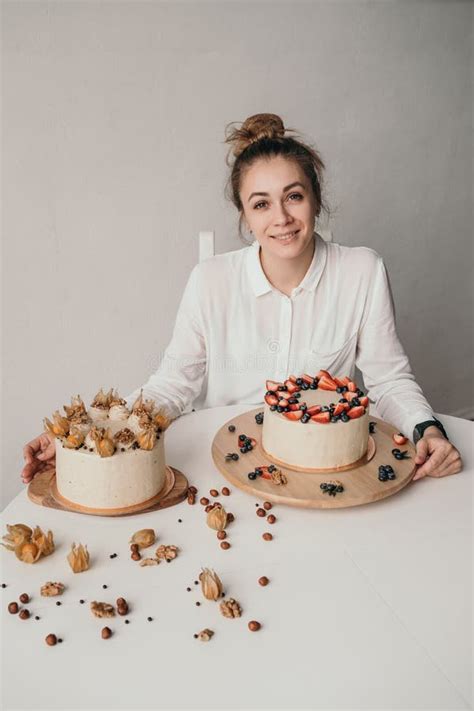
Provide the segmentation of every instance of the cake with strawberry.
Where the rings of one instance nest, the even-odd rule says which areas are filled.
[[[162,490],[166,480],[166,471],[164,447],[164,432],[170,422],[161,411],[156,409],[153,400],[144,400],[141,393],[130,410],[114,389],[104,393],[101,388],[87,409],[79,394],[71,399],[71,406],[64,405],[64,415],[55,410],[51,420],[45,418],[45,430],[55,438],[56,452],[56,487],[60,497],[70,503],[89,509],[121,509],[143,503],[153,498]]]
[[[299,377],[291,375],[285,382],[266,381],[265,405],[262,436],[262,446],[269,458],[279,464],[295,469],[314,470],[344,468],[357,463],[367,453],[369,428],[369,399],[349,377],[335,377],[321,369],[315,376],[304,374]]]

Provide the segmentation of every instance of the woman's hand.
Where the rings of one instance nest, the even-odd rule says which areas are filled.
[[[427,476],[438,477],[459,473],[462,468],[462,463],[460,455],[458,451],[442,434],[436,427],[428,427],[425,431],[423,437],[416,443],[416,452],[415,463],[418,467],[414,477],[413,481]]]
[[[55,462],[55,445],[54,438],[49,434],[44,432],[24,446],[23,453],[25,464],[21,473],[23,483],[28,484],[34,477],[38,473],[53,466]]]

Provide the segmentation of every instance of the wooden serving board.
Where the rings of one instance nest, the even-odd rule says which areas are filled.
[[[396,445],[391,436],[399,430],[377,418],[370,419],[376,423],[375,432],[371,436],[373,443],[365,460],[356,464],[350,469],[319,472],[309,471],[298,471],[279,464],[265,453],[261,445],[262,426],[255,423],[255,414],[262,411],[261,407],[233,418],[226,423],[217,431],[212,444],[212,454],[215,465],[228,481],[239,488],[257,497],[278,503],[307,508],[341,508],[371,503],[390,496],[398,492],[410,482],[415,472],[415,448],[409,441],[404,445]],[[248,480],[248,474],[258,466],[274,464],[287,476],[288,481],[287,485],[278,485],[259,476],[256,480]],[[342,484],[345,490],[335,496],[331,496],[320,489],[320,483],[338,479]],[[244,454],[240,452],[237,441],[239,433],[255,439],[257,443],[253,450]],[[382,483],[378,478],[378,467],[382,464],[392,466],[397,477]],[[408,451],[410,459],[397,461],[390,450],[397,448]],[[225,461],[226,453],[236,452],[239,456],[239,461]],[[234,433],[227,431],[230,424],[234,425],[236,429]]]
[[[166,481],[161,491],[156,496],[149,500],[126,508],[104,509],[94,509],[78,505],[63,498],[57,490],[55,472],[54,468],[48,469],[36,475],[28,487],[27,493],[30,500],[37,504],[47,507],[91,515],[104,516],[119,516],[132,515],[138,513],[146,513],[169,507],[181,502],[186,498],[189,485],[185,475],[175,468],[168,466]]]

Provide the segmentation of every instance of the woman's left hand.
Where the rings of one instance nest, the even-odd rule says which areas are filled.
[[[462,470],[462,463],[459,451],[448,441],[436,427],[430,427],[425,430],[424,435],[416,444],[416,452],[415,463],[418,468],[412,481],[420,479],[426,476],[441,477],[458,473]]]

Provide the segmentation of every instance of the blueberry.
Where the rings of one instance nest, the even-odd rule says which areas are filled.
[[[305,382],[303,382],[301,386],[301,389],[305,391],[309,389],[309,385]]]
[[[257,478],[257,474],[255,472],[252,472],[248,473],[248,478],[251,480],[255,480]]]
[[[256,467],[255,470],[254,470],[257,475],[261,475],[263,472],[262,468],[260,467]]]
[[[388,479],[392,480],[396,478],[396,477],[395,473],[391,472],[389,473],[388,474]]]
[[[288,403],[291,404],[297,404],[297,399],[293,397],[292,397],[288,399]]]
[[[284,409],[283,407],[279,405],[278,407],[277,405],[277,412],[281,413],[285,410]]]
[[[237,461],[239,459],[239,455],[237,453],[233,453],[232,455],[232,459],[235,461]]]
[[[360,397],[364,396],[364,392],[360,389],[357,389],[356,392],[358,397]]]
[[[320,489],[325,490],[326,490],[327,486],[327,484],[323,482],[323,483],[320,484]]]
[[[288,390],[287,386],[283,385],[280,385],[277,389],[277,391],[284,392]]]
[[[348,422],[350,418],[348,417],[347,413],[343,412],[341,415],[341,420],[344,422]]]
[[[300,386],[303,385],[304,381],[300,378],[297,378],[296,381],[296,385]]]
[[[298,392],[294,394],[294,398],[298,399],[301,398],[301,393]]]
[[[339,421],[339,417],[337,416],[332,416],[331,418],[331,422],[335,423]]]
[[[395,448],[391,450],[392,454],[395,455],[400,453],[400,450],[397,448]]]
[[[341,398],[340,400],[339,398],[339,403],[346,403],[348,402],[346,398]]]
[[[309,388],[313,390],[317,389],[317,384],[313,382],[312,382],[309,387]]]
[[[268,471],[271,473],[275,471],[276,471],[276,469],[275,465],[271,465],[268,467]]]
[[[299,410],[303,411],[307,410],[307,405],[304,403],[303,403],[299,406]]]
[[[354,398],[352,398],[351,405],[354,406],[360,406],[360,402],[358,398],[356,397]]]
[[[240,440],[238,441],[244,442],[246,439],[247,438],[245,434],[241,434],[242,435],[239,435],[238,439]]]
[[[228,431],[233,433],[234,431],[235,433],[235,429],[236,429],[234,425],[229,425],[228,427]]]
[[[342,393],[344,392],[343,387],[337,387],[336,390],[337,393]]]
[[[271,411],[275,411],[277,408],[277,406],[275,405],[271,405],[270,408]]]
[[[340,493],[344,490],[342,485],[338,485],[336,491]]]
[[[247,452],[247,448],[246,447],[242,447],[241,449],[240,447],[240,451],[241,453],[245,453]]]
[[[273,395],[276,393],[273,391],[268,390],[266,393],[266,396]]]
[[[305,413],[301,419],[300,422],[304,423],[305,425],[310,419],[310,415],[306,413]]]

